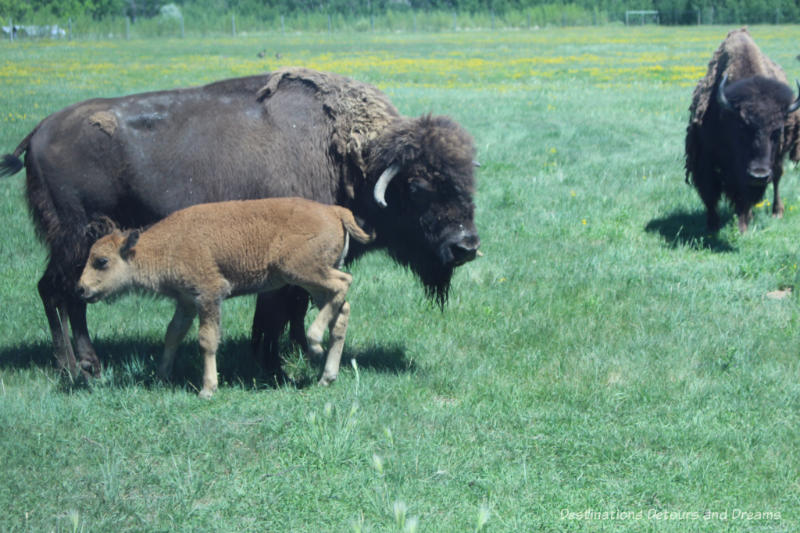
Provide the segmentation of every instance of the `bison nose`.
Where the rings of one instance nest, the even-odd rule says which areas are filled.
[[[771,177],[771,169],[767,167],[758,165],[760,166],[753,166],[748,168],[748,173],[751,178],[761,181],[766,180]]]
[[[480,241],[477,234],[472,232],[465,232],[462,236],[462,238],[450,246],[450,252],[453,258],[453,263],[456,265],[460,265],[475,259],[480,245]]]

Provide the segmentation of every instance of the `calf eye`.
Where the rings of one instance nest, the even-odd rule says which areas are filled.
[[[97,270],[103,270],[107,268],[108,264],[108,258],[104,257],[99,257],[94,259],[92,263],[92,267]]]

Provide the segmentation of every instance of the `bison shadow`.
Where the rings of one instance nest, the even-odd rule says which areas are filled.
[[[259,389],[287,386],[303,389],[314,384],[324,364],[323,360],[306,360],[299,372],[288,371],[289,376],[274,376],[265,371],[251,352],[249,338],[235,338],[222,341],[218,349],[217,361],[220,386],[238,386],[248,389]],[[102,386],[119,387],[140,386],[150,388],[163,383],[156,375],[163,348],[163,342],[132,337],[112,339],[97,339],[94,344],[104,366],[104,373],[99,382]],[[349,350],[346,345],[342,357],[342,367],[346,372],[354,358],[359,369],[367,369],[382,373],[401,373],[414,370],[415,366],[413,360],[408,360],[403,345],[370,346],[365,349]],[[32,366],[55,368],[56,364],[51,344],[46,341],[32,344],[4,346],[0,348],[0,370],[28,368]],[[179,347],[170,383],[174,386],[197,392],[202,385],[203,368],[202,359],[195,339],[189,339]],[[288,354],[284,362],[284,369],[292,366],[291,353],[301,359],[305,359],[297,349],[284,339],[281,346],[281,353]],[[90,386],[83,378],[72,382],[63,376],[59,385],[63,391]]]
[[[719,253],[725,253],[737,251],[734,247],[717,233],[709,233],[706,224],[706,215],[705,211],[695,212],[677,211],[665,217],[651,220],[645,227],[645,231],[652,233],[658,233],[670,247],[686,246],[698,250],[708,250]],[[719,214],[722,226],[728,223],[734,216],[729,210],[725,210]]]

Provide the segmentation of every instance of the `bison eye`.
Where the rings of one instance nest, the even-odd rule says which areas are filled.
[[[409,183],[409,189],[412,199],[417,203],[427,203],[431,201],[435,193],[435,189],[426,181],[419,179],[412,179]]]
[[[108,266],[108,258],[104,257],[99,257],[94,259],[92,263],[92,267],[97,270],[105,270]]]

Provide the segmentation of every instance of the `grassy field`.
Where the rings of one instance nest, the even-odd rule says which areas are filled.
[[[53,365],[46,322],[35,287],[47,258],[26,213],[22,173],[0,183],[0,531],[216,530],[221,531],[796,531],[800,526],[800,347],[798,284],[797,236],[800,232],[800,184],[795,166],[789,165],[781,188],[787,208],[784,220],[771,219],[769,202],[758,205],[750,233],[739,235],[729,209],[719,235],[707,235],[701,201],[683,179],[683,140],[692,88],[729,28],[607,27],[490,33],[247,36],[239,39],[0,44],[0,152],[10,151],[44,116],[80,99],[196,84],[295,64],[334,71],[377,84],[406,115],[451,114],[475,136],[479,154],[477,217],[484,257],[459,268],[445,313],[427,302],[415,279],[379,252],[352,264],[351,317],[342,373],[333,387],[267,387],[249,358],[248,336],[254,301],[246,297],[225,302],[219,391],[210,402],[195,396],[201,370],[195,336],[190,334],[179,355],[175,384],[163,384],[153,377],[172,304],[139,294],[90,307],[90,327],[107,368],[103,378],[79,389],[63,383]],[[790,79],[800,76],[796,27],[755,26],[750,31],[765,52],[784,67]],[[320,368],[287,346],[286,369],[303,384]]]

